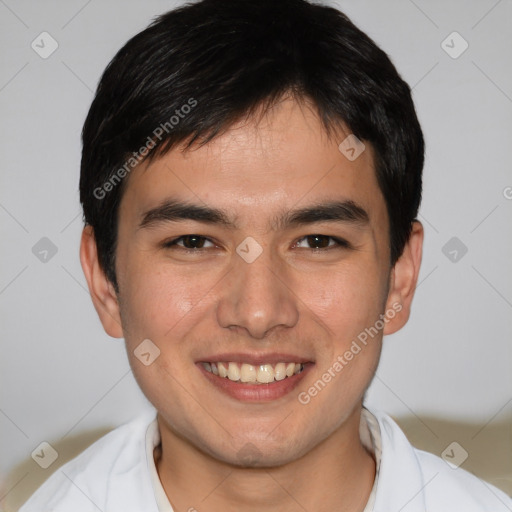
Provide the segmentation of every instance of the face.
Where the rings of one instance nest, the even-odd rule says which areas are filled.
[[[415,272],[406,260],[400,277],[389,266],[389,226],[385,202],[376,180],[372,149],[370,145],[352,162],[337,148],[349,132],[328,138],[313,109],[285,99],[258,121],[240,123],[206,145],[183,152],[179,148],[131,172],[121,201],[116,266],[120,293],[116,298],[110,285],[104,285],[92,250],[82,247],[82,261],[100,317],[109,335],[125,337],[130,364],[141,388],[159,412],[163,428],[219,460],[236,464],[257,453],[255,465],[277,465],[298,459],[342,427],[358,408],[377,366],[383,333],[397,330],[406,321],[409,299],[406,291]],[[143,364],[134,354],[142,352],[148,364]]]

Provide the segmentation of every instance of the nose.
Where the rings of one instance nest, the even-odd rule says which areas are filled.
[[[297,306],[298,298],[287,284],[287,270],[284,263],[266,249],[255,261],[248,263],[237,254],[233,255],[233,267],[227,275],[223,285],[222,293],[217,308],[217,319],[220,326],[234,330],[244,330],[246,334],[256,339],[263,339],[273,329],[280,327],[294,327],[298,321],[299,315]]]

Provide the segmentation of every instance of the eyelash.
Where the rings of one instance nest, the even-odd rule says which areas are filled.
[[[188,235],[184,235],[163,243],[163,248],[170,248],[174,246],[178,247],[182,250],[188,252],[195,253],[203,248],[192,248],[194,249],[178,246],[177,243],[187,237],[199,238],[200,239],[214,243],[213,241],[206,237],[201,235],[190,234]]]
[[[311,235],[307,235],[298,240],[296,243],[302,242],[303,241],[310,237],[319,237],[326,238],[335,242],[336,245],[329,245],[324,248],[309,248],[310,250],[315,251],[322,251],[336,249],[347,249],[352,247],[346,240],[336,237],[327,235],[319,234],[313,234]]]
[[[337,237],[320,234],[310,234],[312,235],[307,235],[297,240],[294,245],[295,245],[305,240],[310,237],[314,237],[329,238],[329,244],[331,240],[335,242],[336,245],[329,245],[326,247],[306,248],[312,251],[324,251],[336,249],[348,249],[352,248],[351,244],[345,240]],[[202,235],[190,234],[188,235],[184,235],[165,242],[162,244],[164,248],[179,247],[183,251],[190,253],[196,253],[204,248],[201,247],[197,248],[189,248],[178,245],[178,242],[183,241],[186,237],[190,237],[200,239],[204,241],[215,243],[210,239]]]

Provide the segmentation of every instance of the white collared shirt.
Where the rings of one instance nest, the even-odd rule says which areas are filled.
[[[173,512],[158,477],[153,458],[154,447],[159,444],[159,435],[154,410],[114,430],[97,441],[77,457],[59,468],[36,492],[18,512],[124,512]],[[396,423],[385,413],[375,411],[367,412],[363,409],[360,433],[362,442],[374,455],[377,465],[377,473],[365,512],[512,512],[512,499],[492,485],[486,483],[459,467],[454,469],[439,457],[412,447]]]

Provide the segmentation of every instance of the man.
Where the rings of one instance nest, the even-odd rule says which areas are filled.
[[[81,242],[81,261],[96,310],[108,335],[125,338],[133,374],[156,411],[110,433],[53,475],[21,510],[32,511],[275,511],[511,511],[511,499],[461,469],[455,471],[437,457],[414,449],[388,415],[363,408],[363,398],[377,367],[384,334],[394,333],[407,323],[421,262],[423,230],[416,218],[420,202],[424,143],[408,88],[386,55],[339,11],[302,0],[204,0],[163,15],[121,49],[105,71],[84,126],[80,191],[86,224]]]

